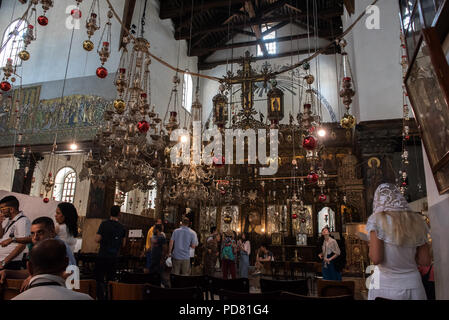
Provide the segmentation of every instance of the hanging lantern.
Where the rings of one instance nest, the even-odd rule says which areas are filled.
[[[271,122],[271,124],[278,124],[284,117],[284,93],[280,89],[276,87],[277,83],[275,80],[272,83],[272,88],[268,91],[267,96],[267,112],[268,118]]]
[[[353,80],[352,72],[347,52],[344,50],[347,45],[346,40],[342,39],[339,43],[342,52],[341,53],[342,58],[341,63],[341,76],[342,80],[341,85],[341,89],[339,95],[343,99],[343,103],[346,110],[343,117],[340,122],[342,127],[348,130],[352,129],[356,124],[356,118],[349,113],[350,107],[353,101],[352,98],[354,97],[356,92],[354,92],[352,78]]]
[[[226,96],[223,93],[225,89],[224,85],[220,85],[219,89],[221,93],[219,93],[213,97],[213,104],[214,124],[216,124],[219,128],[223,128],[227,122],[228,120],[228,112],[227,105],[228,101]]]
[[[303,143],[302,145],[304,149],[309,150],[313,150],[317,147],[317,143],[316,139],[312,136],[308,136],[304,138]]]

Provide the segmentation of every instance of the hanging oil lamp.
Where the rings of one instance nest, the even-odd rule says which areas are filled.
[[[225,94],[224,93],[225,89],[225,85],[221,84],[219,87],[219,93],[213,97],[213,118],[214,124],[216,124],[219,129],[222,130],[226,124],[228,120],[228,107],[227,109],[228,100]]]
[[[339,94],[342,99],[343,97],[343,103],[346,109],[342,119],[341,119],[340,123],[342,127],[348,130],[352,129],[356,124],[356,119],[350,112],[350,106],[353,98],[355,94],[353,87],[353,77],[351,68],[347,52],[344,50],[347,45],[346,40],[342,39],[339,43],[341,50],[342,61],[341,64],[342,80],[340,93]]]
[[[110,56],[111,50],[110,51],[111,33],[111,21],[110,21],[113,16],[113,15],[112,11],[108,11],[108,21],[104,27],[102,35],[100,39],[100,43],[102,43],[102,44],[101,48],[97,51],[100,57],[101,65],[96,71],[97,76],[102,79],[107,77],[108,73],[108,71],[104,66]]]
[[[83,42],[83,48],[87,51],[92,51],[94,48],[94,44],[91,40],[91,38],[100,27],[97,23],[97,16],[100,23],[100,19],[95,11],[96,9],[98,13],[100,12],[99,5],[99,0],[93,0],[91,7],[88,14],[88,18],[86,20],[86,27],[88,38],[88,39]]]

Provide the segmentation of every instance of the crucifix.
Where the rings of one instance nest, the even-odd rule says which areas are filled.
[[[268,62],[264,64],[261,73],[255,73],[251,65],[253,58],[249,51],[245,51],[245,55],[240,63],[242,69],[238,70],[236,75],[229,71],[224,78],[224,82],[229,89],[232,85],[241,84],[241,101],[242,111],[237,115],[242,116],[246,119],[253,119],[253,115],[257,113],[254,107],[254,83],[263,81],[265,85],[270,78],[270,70]]]

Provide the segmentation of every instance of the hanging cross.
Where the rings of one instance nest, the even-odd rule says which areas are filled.
[[[224,77],[224,81],[229,89],[232,85],[241,84],[241,101],[242,111],[238,114],[247,119],[251,119],[254,114],[258,114],[254,108],[254,82],[264,82],[266,86],[266,83],[270,77],[270,73],[269,64],[267,63],[263,64],[262,72],[258,74],[254,73],[254,71],[251,65],[253,58],[249,51],[245,51],[245,55],[240,63],[242,69],[237,71],[237,77],[231,72],[229,70],[227,76]]]

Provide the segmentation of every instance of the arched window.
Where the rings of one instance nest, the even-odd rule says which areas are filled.
[[[6,65],[7,59],[11,57],[14,66],[21,66],[21,59],[18,58],[18,53],[24,49],[24,45],[23,38],[26,32],[28,27],[28,23],[24,20],[19,19],[14,21],[8,26],[3,34],[1,45],[3,49],[0,53],[0,68],[2,68]],[[8,40],[12,34],[11,38],[8,42]]]
[[[192,76],[189,74],[184,74],[183,89],[182,106],[189,112],[191,112],[191,108],[193,99],[193,83]]]
[[[75,192],[76,184],[77,180],[76,173],[73,168],[69,167],[65,167],[58,171],[55,180],[55,184],[53,192],[53,196],[56,201],[60,201],[73,203],[74,201]]]

